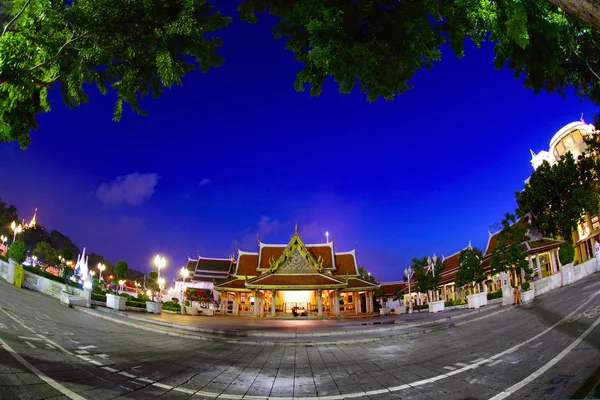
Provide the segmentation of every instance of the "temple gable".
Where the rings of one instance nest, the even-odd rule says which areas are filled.
[[[296,247],[291,252],[290,256],[284,262],[274,273],[313,273],[317,271],[310,265],[308,261],[300,252]]]

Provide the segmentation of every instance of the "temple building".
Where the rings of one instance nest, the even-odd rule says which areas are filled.
[[[215,284],[228,280],[232,275],[235,270],[235,261],[234,257],[226,258],[208,258],[198,256],[197,260],[189,258],[185,267],[189,273],[187,278],[180,277],[175,280],[175,286],[172,295],[179,298],[179,294],[184,293],[186,289],[190,288],[211,290],[213,294],[213,300],[218,302],[218,293],[213,290]]]
[[[343,313],[357,314],[374,312],[374,297],[380,286],[361,278],[358,271],[355,249],[345,252],[335,252],[334,241],[317,244],[305,244],[300,237],[297,228],[287,244],[266,244],[257,239],[258,247],[257,252],[249,252],[238,249],[238,255],[235,272],[231,278],[214,286],[220,293],[222,314],[242,315],[247,314],[257,317],[274,317],[295,312],[318,317],[339,317]]]
[[[551,166],[558,161],[561,157],[570,152],[575,160],[587,149],[585,138],[597,133],[595,126],[591,124],[586,124],[582,116],[581,120],[567,125],[562,128],[554,135],[550,141],[548,151],[542,151],[537,154],[531,151],[532,158],[531,163],[535,171],[546,160]],[[595,243],[600,232],[600,218],[598,213],[595,215],[585,215],[582,222],[578,224],[577,229],[573,234],[573,243],[575,243],[576,255],[576,261],[580,263],[595,257],[594,250]]]

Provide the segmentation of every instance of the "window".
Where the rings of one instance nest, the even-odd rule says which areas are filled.
[[[574,130],[571,134],[576,144],[577,143],[583,141],[582,132],[581,134],[580,130]]]
[[[562,141],[559,141],[556,146],[556,150],[557,150],[559,155],[561,156],[565,153],[565,149]]]
[[[600,220],[598,216],[599,215],[596,215],[591,217],[592,228],[595,230],[599,228],[600,228]]]

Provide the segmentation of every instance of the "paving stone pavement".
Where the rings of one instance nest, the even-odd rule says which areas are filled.
[[[411,336],[380,337],[374,341],[338,344],[301,344],[289,346],[229,343],[170,336],[108,321],[59,305],[58,301],[39,293],[13,287],[0,281],[0,399],[36,399],[59,398],[82,399],[172,399],[228,398],[233,399],[394,399],[498,399],[505,398],[558,399],[570,396],[600,364],[600,298],[600,274],[595,274],[584,280],[541,297],[530,305],[494,314],[475,322]]]

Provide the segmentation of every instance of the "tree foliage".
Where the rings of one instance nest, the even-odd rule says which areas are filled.
[[[414,277],[416,281],[416,290],[421,293],[427,293],[430,291],[437,291],[441,279],[441,275],[445,267],[440,258],[437,259],[434,265],[433,271],[428,270],[428,257],[419,258],[413,258],[411,267],[414,271]],[[430,297],[429,301],[434,301],[436,300]]]
[[[485,280],[484,269],[481,263],[483,259],[482,251],[477,248],[470,247],[461,251],[459,257],[459,268],[456,276],[455,283],[457,287],[473,284],[473,283],[477,284]]]
[[[43,265],[47,266],[56,265],[58,261],[58,255],[57,251],[53,248],[51,246],[48,242],[39,242],[36,246],[33,251],[33,255],[34,255],[38,258],[38,262]]]
[[[43,242],[48,242],[49,238],[45,229],[42,225],[37,224],[34,226],[26,229],[22,231],[22,232],[19,236],[24,243],[28,249],[33,249],[38,243]]]
[[[72,260],[75,254],[80,254],[80,250],[78,246],[74,244],[71,238],[63,234],[57,230],[54,230],[50,232],[48,241],[53,248],[59,250],[65,249],[69,249],[72,253],[71,258],[64,257],[65,259]]]
[[[10,205],[5,202],[0,198],[0,235],[4,235],[8,237],[12,237],[13,233],[10,227],[11,223],[15,221],[17,222],[19,221],[18,214],[18,210],[16,206]]]
[[[116,262],[114,270],[115,275],[120,278],[124,278],[128,269],[128,265],[125,261],[121,260],[120,260]]]
[[[20,240],[16,240],[10,244],[8,253],[8,257],[19,263],[21,263],[26,260],[27,254],[27,250],[24,243]]]
[[[571,243],[573,232],[586,213],[596,213],[600,205],[600,198],[598,194],[598,160],[594,157],[580,156],[576,162],[571,152],[567,152],[561,159],[552,166],[546,161],[532,174],[529,181],[524,190],[516,193],[516,199],[518,205],[517,214],[522,217],[531,211],[534,217],[532,223],[535,230],[547,237],[561,238]]]
[[[579,97],[600,102],[600,54],[598,48],[600,33],[587,25],[579,18],[566,14],[556,6],[545,0],[486,1],[474,0],[426,0],[415,2],[380,0],[365,2],[341,2],[334,0],[245,0],[239,7],[242,18],[250,22],[257,22],[256,14],[268,10],[280,19],[272,29],[276,38],[288,38],[286,46],[305,67],[296,76],[295,88],[301,92],[308,83],[312,95],[319,95],[326,77],[331,76],[338,83],[341,92],[349,93],[358,81],[368,100],[373,101],[381,96],[389,100],[411,88],[409,81],[418,69],[431,66],[441,59],[441,46],[448,42],[458,57],[464,56],[464,42],[467,37],[479,46],[485,39],[495,43],[496,57],[494,63],[498,70],[505,65],[514,72],[516,77],[524,77],[525,86],[537,92],[544,90],[565,95],[567,88],[573,88]]]
[[[72,261],[74,260],[73,253],[70,248],[64,248],[59,251],[58,255],[64,259],[68,261]]]
[[[559,253],[559,258],[560,262],[562,265],[566,265],[572,263],[575,257],[575,250],[572,244],[568,242],[560,246]]]
[[[37,128],[36,114],[49,110],[48,89],[58,83],[65,103],[72,108],[88,100],[83,84],[95,84],[104,95],[110,87],[118,93],[113,119],[120,120],[123,110],[123,104],[128,103],[133,111],[144,113],[139,107],[139,98],[151,94],[157,98],[164,88],[180,83],[181,77],[198,65],[204,72],[224,61],[215,51],[222,41],[210,34],[228,25],[230,19],[212,11],[206,0],[183,0],[173,1],[151,0],[82,0],[78,1],[12,0],[6,5],[11,20],[3,24],[0,39],[0,141],[18,141],[23,149],[30,143],[30,131]]]
[[[497,244],[492,253],[490,262],[490,266],[492,274],[511,271],[514,267],[516,274],[520,274],[522,269],[525,271],[525,278],[526,282],[522,285],[523,289],[527,290],[533,272],[530,267],[527,259],[528,255],[524,243],[529,241],[528,228],[524,222],[517,221],[515,215],[511,213],[506,213],[504,219],[499,223],[501,230],[498,234]]]

